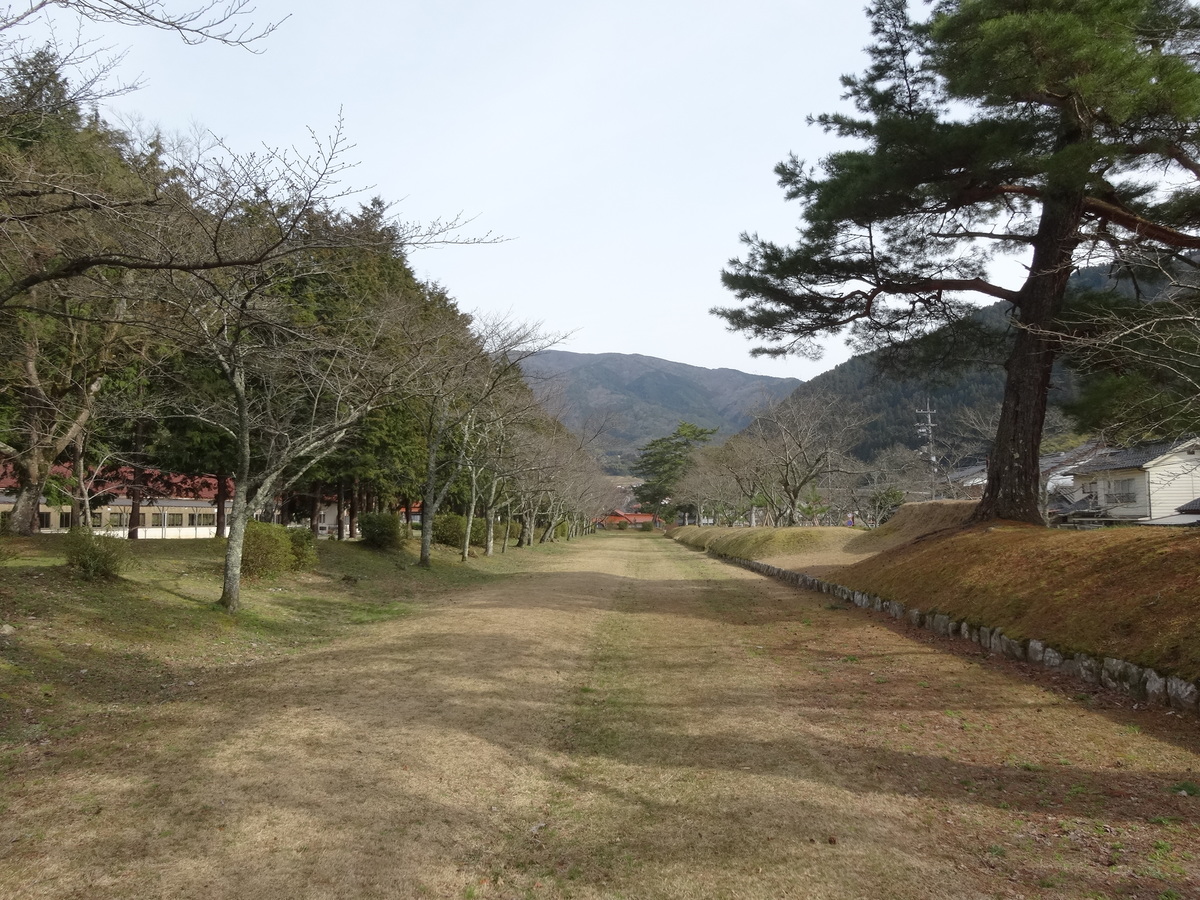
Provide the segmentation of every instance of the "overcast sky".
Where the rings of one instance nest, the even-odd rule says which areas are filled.
[[[421,276],[442,282],[464,310],[499,312],[571,335],[559,348],[580,352],[641,353],[696,365],[808,378],[849,355],[836,339],[823,361],[752,359],[748,339],[728,332],[708,308],[736,302],[718,282],[722,265],[739,251],[742,230],[787,241],[797,222],[797,209],[784,201],[771,169],[790,152],[815,162],[834,145],[819,130],[805,126],[806,115],[841,108],[839,74],[862,70],[869,34],[861,6],[797,0],[607,0],[603,3],[460,0],[258,0],[253,18],[261,23],[286,19],[255,54],[217,45],[189,47],[168,35],[129,29],[111,32],[108,42],[128,51],[120,71],[126,79],[142,76],[143,88],[111,104],[111,115],[135,113],[171,132],[202,126],[241,151],[305,143],[308,129],[327,135],[342,114],[358,165],[348,181],[392,202],[403,220],[427,220],[463,214],[474,219],[463,234],[507,237],[495,245],[421,250],[411,260]]]

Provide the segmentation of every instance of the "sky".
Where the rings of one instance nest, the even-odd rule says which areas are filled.
[[[845,108],[838,77],[863,69],[869,34],[862,7],[809,0],[607,0],[603,3],[461,0],[257,0],[251,21],[279,25],[253,52],[217,45],[185,46],[178,38],[144,29],[113,29],[100,40],[125,54],[118,74],[141,83],[139,90],[108,102],[106,118],[143,121],[169,132],[209,131],[239,151],[296,146],[332,132],[341,117],[356,164],[344,184],[390,202],[400,220],[419,222],[464,216],[463,237],[503,237],[495,243],[416,250],[409,259],[420,276],[443,284],[462,309],[539,323],[545,332],[566,335],[557,348],[584,353],[638,353],[711,368],[726,367],[767,375],[809,378],[851,355],[841,339],[831,339],[823,360],[752,358],[750,339],[730,332],[708,309],[738,302],[720,283],[721,267],[740,252],[742,231],[788,242],[798,222],[798,207],[785,202],[772,168],[791,152],[814,163],[837,145],[805,119],[811,114]]]

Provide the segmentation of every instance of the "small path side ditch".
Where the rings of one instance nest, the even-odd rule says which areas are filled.
[[[1200,713],[1200,681],[1191,681],[1172,675],[1161,675],[1153,669],[1112,657],[1099,658],[1083,653],[1068,654],[1038,639],[1016,640],[1005,635],[1001,628],[975,624],[933,611],[926,611],[815,577],[806,573],[778,567],[760,561],[728,556],[708,551],[712,557],[801,588],[830,595],[861,608],[874,610],[941,635],[973,642],[985,649],[1017,661],[1032,663],[1080,680],[1126,694],[1139,701],[1195,714]]]

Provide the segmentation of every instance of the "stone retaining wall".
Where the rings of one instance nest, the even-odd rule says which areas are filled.
[[[964,620],[954,620],[948,615],[906,607],[901,603],[858,591],[805,574],[773,566],[757,561],[725,556],[710,551],[708,555],[796,586],[830,595],[859,607],[881,612],[943,635],[971,641],[986,649],[1013,659],[1041,665],[1088,682],[1124,692],[1139,700],[1195,713],[1200,711],[1200,682],[1189,681],[1173,676],[1161,676],[1156,671],[1114,658],[1099,659],[1083,654],[1065,654],[1039,640],[1016,640],[1008,637],[998,628],[972,625]]]

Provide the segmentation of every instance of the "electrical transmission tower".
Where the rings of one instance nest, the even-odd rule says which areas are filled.
[[[938,475],[937,466],[937,456],[935,448],[935,434],[936,424],[933,418],[937,411],[932,408],[931,400],[927,397],[926,409],[917,409],[916,413],[925,417],[925,421],[916,423],[917,434],[927,441],[922,449],[926,453],[930,466],[930,499],[935,501]]]

